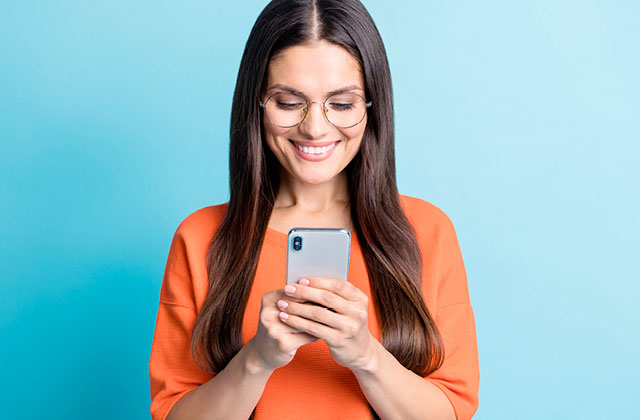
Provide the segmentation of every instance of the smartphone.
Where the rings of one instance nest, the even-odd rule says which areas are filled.
[[[287,283],[297,283],[299,279],[306,277],[329,277],[348,281],[348,271],[350,255],[350,232],[345,229],[321,228],[292,228],[288,234],[287,265]]]

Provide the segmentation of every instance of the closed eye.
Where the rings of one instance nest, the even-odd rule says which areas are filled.
[[[302,109],[305,105],[305,103],[297,102],[285,102],[277,101],[276,104],[279,109],[284,110],[298,110]]]
[[[329,106],[332,110],[339,111],[347,111],[351,110],[355,107],[353,103],[337,103],[333,102],[329,104]]]

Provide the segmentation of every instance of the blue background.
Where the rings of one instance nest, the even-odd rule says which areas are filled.
[[[639,1],[510,1],[392,2],[366,1],[387,46],[395,88],[398,175],[401,192],[428,200],[443,209],[454,222],[465,261],[477,325],[481,366],[480,407],[476,419],[578,419],[631,418],[636,412],[640,351],[637,266],[640,228],[639,170],[640,60]],[[228,126],[234,82],[244,44],[264,1],[221,2],[83,1],[0,2],[0,340],[2,418],[11,419],[136,419],[149,417],[148,361],[161,282],[171,238],[179,222],[197,208],[227,201]]]

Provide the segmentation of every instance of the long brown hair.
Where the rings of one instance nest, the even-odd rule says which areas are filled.
[[[270,58],[285,48],[318,40],[324,40],[347,49],[360,63],[364,76],[367,100],[372,101],[360,150],[347,168],[351,215],[366,264],[384,347],[405,367],[420,375],[427,375],[440,367],[444,356],[442,340],[421,295],[421,254],[415,233],[401,206],[396,184],[392,93],[390,72],[385,49],[374,22],[362,4],[356,0],[275,0],[268,4],[258,18],[249,36],[240,65],[233,101],[230,132],[230,199],[226,215],[210,245],[207,260],[210,284],[207,297],[195,323],[192,339],[192,353],[198,364],[212,374],[221,371],[243,346],[241,336],[242,320],[254,278],[263,241],[279,187],[279,162],[263,142],[261,113],[258,105]]]

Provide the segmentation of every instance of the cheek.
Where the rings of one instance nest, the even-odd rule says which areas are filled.
[[[284,142],[287,141],[287,133],[292,129],[287,129],[278,127],[273,125],[268,120],[263,122],[263,133],[264,133],[266,142],[271,150],[278,155],[278,150],[284,148]]]
[[[357,126],[349,129],[342,129],[342,132],[348,141],[347,146],[350,150],[353,149],[359,150],[364,134],[364,126]]]

